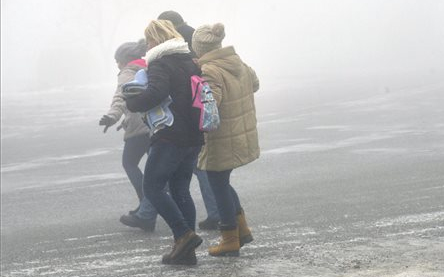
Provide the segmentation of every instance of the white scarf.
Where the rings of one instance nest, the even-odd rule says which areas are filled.
[[[147,52],[146,56],[146,60],[149,67],[149,63],[155,60],[159,59],[164,56],[179,53],[190,53],[190,51],[188,47],[188,44],[182,39],[178,38],[174,38],[166,41],[154,47]]]

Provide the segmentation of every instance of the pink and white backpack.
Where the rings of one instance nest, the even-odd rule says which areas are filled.
[[[199,125],[199,130],[205,132],[210,132],[215,130],[219,127],[220,123],[220,119],[218,111],[217,104],[213,96],[213,92],[207,82],[201,77],[197,75],[193,75],[191,78],[192,100],[192,106],[200,110]]]

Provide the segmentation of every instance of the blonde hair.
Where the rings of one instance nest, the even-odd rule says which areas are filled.
[[[146,42],[152,41],[156,43],[157,45],[174,38],[183,38],[175,29],[174,25],[168,20],[152,20],[149,24],[144,33],[146,38]]]

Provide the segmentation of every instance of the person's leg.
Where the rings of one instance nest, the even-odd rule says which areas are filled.
[[[240,247],[244,246],[247,243],[249,243],[253,241],[253,237],[251,231],[248,226],[246,219],[245,214],[240,204],[240,202],[237,194],[233,187],[230,184],[231,190],[231,192],[233,199],[236,211],[236,219],[238,224],[239,230],[239,239]]]
[[[217,205],[220,217],[221,225],[226,226],[234,228],[237,226],[236,219],[236,210],[237,210],[235,202],[238,201],[237,195],[234,191],[230,184],[230,175],[233,170],[228,170],[219,172],[215,171],[207,171],[207,175],[216,200]]]
[[[190,184],[193,172],[194,162],[200,149],[196,148],[191,148],[187,151],[188,153],[184,158],[181,164],[177,169],[172,176],[169,181],[170,187],[170,191],[171,195],[181,211],[190,229],[195,230],[196,215],[196,211],[194,203],[190,193]]]
[[[220,219],[216,201],[211,187],[209,183],[206,171],[200,170],[196,168],[194,170],[194,174],[195,174],[198,180],[201,193],[207,214],[207,220],[214,222],[218,222]]]
[[[240,243],[239,236],[239,229],[236,218],[236,211],[238,204],[237,205],[238,200],[237,195],[230,184],[230,175],[233,170],[229,170],[220,172],[211,171],[207,171],[208,177],[215,196],[218,207],[221,220],[220,228],[222,239],[218,245],[212,246],[209,249],[209,254],[213,256],[239,256]]]
[[[154,223],[156,221],[157,215],[157,211],[153,205],[152,206],[151,202],[145,197],[144,196],[140,202],[140,206],[138,210],[134,215],[144,220],[146,220]]]
[[[242,210],[242,209],[238,195],[234,188],[229,183],[230,190],[234,205],[236,214],[239,214]]]
[[[143,183],[143,174],[138,165],[139,165],[141,159],[147,152],[149,148],[150,143],[148,135],[141,135],[126,139],[122,156],[122,165],[125,170],[130,181],[136,191],[136,192],[140,202],[143,197],[142,185]]]
[[[143,186],[144,184],[143,190],[144,194],[171,228],[176,239],[187,233],[190,229],[182,213],[177,204],[170,195],[166,192],[165,187],[176,171],[179,168],[184,157],[184,153],[179,148],[172,144],[164,142],[156,142],[151,147],[146,165]],[[173,190],[173,186],[170,182],[170,191]]]
[[[140,207],[137,212],[123,215],[120,218],[120,222],[125,225],[131,227],[135,227],[143,229],[145,231],[150,232],[154,231],[156,221],[157,213],[154,207],[150,204],[148,200],[144,197],[140,203]]]
[[[173,233],[175,242],[172,252],[162,257],[162,263],[167,264],[179,264],[184,262],[188,256],[192,256],[193,250],[202,243],[202,239],[196,235],[190,226],[195,218],[195,211],[194,204],[190,195],[184,191],[189,189],[189,185],[192,174],[192,163],[187,160],[194,157],[189,157],[193,152],[194,148],[186,147],[178,147],[170,143],[160,141],[153,144],[150,151],[145,169],[144,186],[143,190],[145,195],[151,202],[170,227]],[[164,191],[168,181],[170,192],[174,198]],[[185,219],[183,213],[189,218]]]
[[[150,146],[150,140],[148,135],[146,134],[127,139],[125,143],[122,162],[127,174],[136,190],[140,202],[138,207],[127,215],[121,215],[120,222],[127,226],[140,228],[146,231],[154,231],[157,215],[157,210],[143,194],[143,175],[138,166],[139,163],[144,154],[149,152]]]

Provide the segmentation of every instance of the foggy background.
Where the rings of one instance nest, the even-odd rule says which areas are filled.
[[[6,0],[1,2],[1,87],[2,189],[37,183],[32,178],[23,182],[17,179],[24,177],[22,169],[35,168],[80,155],[102,155],[104,149],[120,152],[122,134],[113,128],[104,136],[98,122],[102,115],[107,113],[115,89],[118,70],[114,60],[115,49],[124,42],[141,39],[148,23],[166,9],[180,12],[187,23],[196,28],[202,24],[220,22],[226,25],[226,36],[222,45],[233,45],[244,61],[256,70],[262,86],[255,97],[259,124],[274,117],[291,117],[306,109],[336,102],[364,99],[396,93],[402,99],[407,91],[420,91],[436,84],[442,85],[444,72],[444,1],[424,0],[357,0],[255,1],[200,1],[94,0]],[[267,134],[260,126],[261,147],[268,150]],[[286,132],[284,124],[279,126],[278,134]],[[42,177],[50,179],[50,174],[42,172]],[[423,113],[416,111],[411,116]]]
[[[35,168],[80,155],[103,155],[103,149],[120,152],[122,133],[110,128],[105,137],[97,123],[102,115],[107,113],[116,85],[118,69],[114,60],[115,49],[124,42],[137,40],[143,37],[144,30],[150,21],[166,10],[178,10],[188,24],[196,28],[202,24],[223,22],[227,30],[222,46],[233,45],[243,60],[257,71],[262,86],[255,97],[259,123],[278,117],[292,117],[304,110],[335,102],[356,100],[398,93],[400,98],[409,90],[417,91],[444,82],[444,1],[426,0],[371,0],[237,1],[231,0],[217,1],[79,0],[3,0],[1,4],[1,93],[2,189],[38,183],[32,178],[22,182],[24,169]],[[260,128],[262,148],[266,151],[268,134]],[[279,125],[278,134],[287,132],[285,125]],[[49,173],[41,172],[42,177],[52,180]],[[415,116],[420,112],[410,113]]]
[[[300,1],[248,0],[199,1],[99,0],[1,0],[1,276],[228,276],[252,277],[275,276],[375,277],[382,276],[441,277],[444,270],[444,122],[444,0],[304,0]],[[177,10],[193,28],[208,23],[224,22],[226,34],[223,45],[233,45],[244,61],[256,70],[261,86],[255,96],[261,157],[253,163],[235,170],[232,177],[256,240],[242,249],[242,257],[231,260],[209,257],[205,249],[218,240],[218,233],[199,230],[205,242],[197,251],[199,266],[185,269],[162,266],[159,260],[170,240],[170,229],[160,218],[153,234],[120,224],[119,217],[136,206],[137,198],[122,167],[123,131],[117,132],[114,124],[105,135],[98,121],[108,110],[115,91],[118,70],[114,60],[114,51],[123,42],[140,40],[148,23],[165,10]],[[197,179],[193,178],[190,188],[196,207],[198,222],[206,217]]]
[[[296,83],[311,79],[335,78],[347,82],[352,78],[378,78],[380,87],[388,86],[380,78],[391,77],[402,78],[406,81],[411,81],[412,77],[424,81],[444,76],[444,0],[340,0],[264,1],[244,0],[204,1],[92,0],[3,0],[1,24],[2,84],[2,94],[70,86],[110,83],[114,83],[117,72],[113,56],[115,50],[122,42],[139,40],[143,36],[143,32],[149,21],[165,10],[175,10],[181,13],[186,22],[196,28],[202,24],[220,22],[226,25],[226,37],[222,45],[233,45],[244,60],[256,69],[263,85],[262,92],[272,94],[274,85],[271,81],[277,77],[287,78]]]

